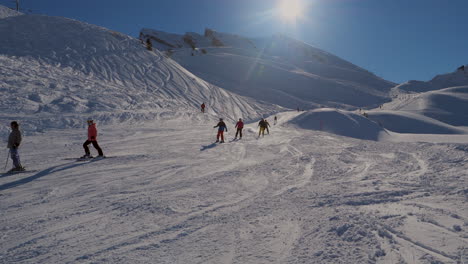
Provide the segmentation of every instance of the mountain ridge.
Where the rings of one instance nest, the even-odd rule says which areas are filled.
[[[29,124],[31,129],[42,127],[60,128],[79,125],[83,119],[93,116],[98,120],[105,122],[120,122],[128,120],[141,121],[156,118],[190,115],[196,120],[214,119],[221,117],[234,120],[240,117],[247,119],[257,119],[263,115],[277,111],[282,108],[260,102],[231,93],[200,79],[175,62],[158,51],[148,51],[138,40],[124,34],[101,27],[66,18],[40,15],[22,15],[0,19],[0,59],[2,63],[0,83],[0,107],[2,113],[0,118],[5,120],[16,119],[23,120],[27,114],[35,113],[35,117]],[[199,105],[204,102],[209,106],[207,116],[199,116]]]
[[[336,56],[305,43],[283,35],[277,35],[267,38],[254,39],[227,33],[220,33],[207,28],[204,35],[191,32],[183,35],[148,29],[141,29],[140,38],[144,43],[149,39],[155,49],[161,50],[180,64],[203,79],[231,91],[257,99],[290,108],[316,108],[323,105],[351,109],[372,105],[376,106],[389,100],[389,90],[396,85]],[[288,98],[282,101],[281,97]]]

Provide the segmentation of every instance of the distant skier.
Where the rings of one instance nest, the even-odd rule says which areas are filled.
[[[206,106],[204,102],[203,102],[201,106],[201,112],[204,113],[205,112],[205,108]]]
[[[227,127],[222,118],[220,118],[218,123],[214,128],[218,127],[217,139],[216,142],[224,143],[224,131],[228,132]],[[221,141],[219,140],[221,137]]]
[[[152,51],[153,50],[152,47],[152,43],[150,39],[149,38],[146,40],[146,44],[147,50]]]
[[[259,136],[260,138],[260,135],[264,136],[265,129],[267,128],[267,124],[263,118],[262,118],[260,122],[258,123],[258,127],[260,127],[259,132],[258,138]]]
[[[93,158],[90,153],[90,151],[88,147],[89,144],[93,144],[94,148],[98,151],[98,157],[104,157],[102,150],[98,144],[97,140],[97,136],[98,132],[96,127],[96,123],[91,119],[87,119],[88,127],[88,138],[89,139],[84,142],[83,147],[85,151],[85,155],[80,158],[84,158],[83,159],[89,158]]]
[[[277,116],[275,114],[274,119],[274,125],[278,124],[277,123]]]
[[[22,140],[22,136],[20,131],[19,129],[19,125],[16,121],[12,121],[10,125],[12,130],[9,136],[7,148],[9,148],[12,161],[14,166],[10,171],[10,172],[19,171],[23,171],[25,170],[23,166],[22,166],[20,162],[20,158],[18,149],[20,145]]]
[[[266,125],[265,129],[266,129],[268,136],[269,134],[269,127],[271,127],[268,121],[267,120],[266,118],[265,120],[264,120]]]
[[[241,118],[238,119],[240,120],[236,123],[235,128],[237,128],[237,130],[235,135],[235,139],[237,139],[238,134],[239,135],[239,139],[242,139],[242,132],[244,124]]]

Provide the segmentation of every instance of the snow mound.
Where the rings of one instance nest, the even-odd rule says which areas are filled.
[[[460,67],[454,72],[446,74],[438,75],[428,82],[412,80],[401,84],[391,89],[395,91],[406,92],[424,92],[442,89],[444,88],[468,85],[468,65]]]
[[[0,19],[1,19],[9,17],[18,16],[23,14],[21,13],[4,6],[0,5]]]
[[[464,134],[465,132],[461,129],[455,127],[439,121],[425,116],[409,112],[399,111],[381,111],[379,112],[369,112],[368,115],[370,119],[375,121],[387,129],[394,132],[403,133],[430,134]]]
[[[468,86],[462,86],[458,87],[454,87],[412,95],[402,95],[391,103],[385,105],[385,109],[400,111],[422,115],[454,126],[468,126]]]
[[[343,136],[368,140],[378,140],[381,133],[386,131],[376,123],[361,115],[350,112],[325,108],[327,109],[320,109],[308,111],[291,120],[287,123],[304,129],[319,130]]]
[[[265,104],[233,94],[200,79],[158,51],[150,51],[136,39],[123,34],[100,27],[65,18],[36,15],[23,15],[0,20],[0,86],[0,119],[9,120],[13,119],[26,120],[31,123],[31,129],[42,127],[75,127],[89,117],[106,122],[113,123],[130,120],[143,121],[154,119],[171,119],[178,117],[202,120],[213,119],[219,116],[232,120],[242,117],[248,120],[276,111],[279,107]],[[199,114],[199,105],[203,102],[207,103],[208,115]]]
[[[306,109],[319,107],[323,105],[344,108],[352,108],[371,105],[377,105],[389,100],[389,91],[395,84],[384,80],[367,71],[333,55],[307,44],[282,35],[275,35],[269,38],[251,39],[235,35],[217,32],[209,29],[205,30],[205,34],[188,33],[184,35],[172,34],[143,28],[139,37],[145,42],[148,38],[156,48],[162,51],[186,68],[203,79],[225,89],[260,100],[295,109],[298,107]]]

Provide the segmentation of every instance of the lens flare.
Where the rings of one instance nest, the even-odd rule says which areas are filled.
[[[287,21],[294,21],[301,17],[304,7],[303,3],[299,0],[281,0],[278,5],[278,13],[281,19]]]

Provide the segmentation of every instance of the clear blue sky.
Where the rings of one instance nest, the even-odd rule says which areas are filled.
[[[279,1],[273,0],[81,0],[21,0],[21,7],[34,13],[67,17],[102,26],[134,36],[144,27],[175,33],[184,33],[189,31],[202,33],[206,26],[221,32],[233,33],[253,37],[259,37],[281,32],[321,48],[368,70],[388,80],[398,83],[413,79],[420,80],[429,80],[437,74],[452,72],[459,66],[468,63],[468,0],[302,0],[308,4],[303,13],[304,18],[294,23],[287,23],[271,13]],[[10,0],[0,0],[1,5],[14,6]]]

